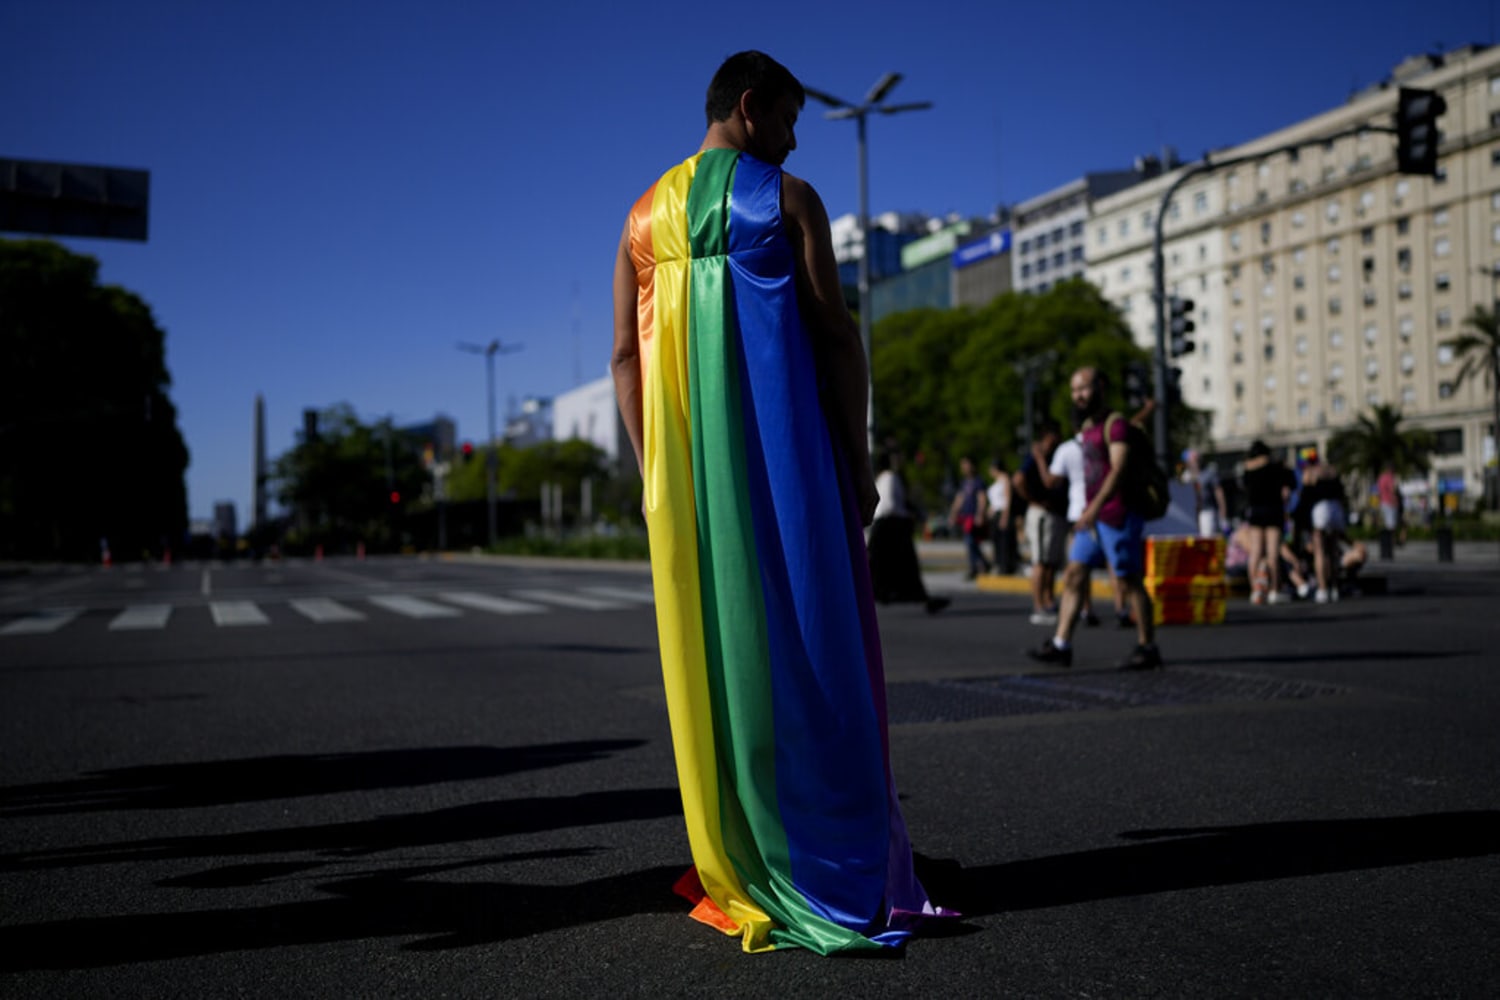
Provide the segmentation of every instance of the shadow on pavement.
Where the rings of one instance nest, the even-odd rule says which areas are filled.
[[[971,868],[954,861],[919,858],[917,872],[935,902],[972,916],[1084,903],[1096,900],[1500,854],[1500,811],[1470,811],[1398,817],[1268,823],[1226,827],[1128,831],[1119,836],[1140,843]]]
[[[609,790],[569,796],[520,798],[339,823],[240,832],[145,839],[13,853],[0,856],[0,871],[65,868],[88,865],[311,852],[315,858],[352,858],[390,850],[434,846],[559,829],[681,815],[681,796],[675,788]]]
[[[518,747],[464,746],[322,754],[285,755],[245,759],[142,766],[95,772],[74,780],[0,788],[0,817],[76,813],[108,810],[187,808],[488,778],[516,772],[598,760],[645,744],[642,740],[592,740]]]
[[[359,875],[316,885],[324,897],[275,905],[69,920],[0,928],[0,971],[89,968],[241,951],[386,937],[416,937],[404,947],[413,950],[431,950],[479,945],[644,913],[686,911],[682,900],[670,891],[683,867],[661,867],[564,885],[431,880],[440,874],[514,859],[503,855],[450,864],[409,867]]]

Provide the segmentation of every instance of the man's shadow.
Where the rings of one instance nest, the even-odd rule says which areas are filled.
[[[917,857],[917,872],[935,903],[957,909],[967,917],[1072,904],[1112,898],[1500,854],[1500,811],[1486,810],[1397,817],[1279,822],[1239,826],[1127,831],[1119,835],[1131,844],[969,868],[955,861]]]

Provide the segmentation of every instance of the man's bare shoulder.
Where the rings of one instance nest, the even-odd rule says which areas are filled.
[[[807,218],[822,210],[822,203],[816,191],[810,183],[790,173],[783,171],[782,180],[782,191],[783,209],[789,214],[794,214],[801,218]]]

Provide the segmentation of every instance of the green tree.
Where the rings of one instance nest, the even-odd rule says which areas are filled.
[[[1455,388],[1471,378],[1482,377],[1490,389],[1492,413],[1492,434],[1500,442],[1500,316],[1495,308],[1476,305],[1473,311],[1462,323],[1466,330],[1450,344],[1461,364],[1454,381]],[[1500,497],[1495,496],[1491,485],[1491,507],[1500,505]]]
[[[1399,408],[1382,404],[1372,407],[1368,414],[1361,414],[1353,425],[1341,429],[1331,436],[1328,447],[1330,460],[1339,468],[1359,474],[1366,484],[1373,482],[1388,461],[1398,476],[1426,473],[1430,467],[1430,457],[1435,444],[1433,434],[1423,428],[1402,428],[1402,416]]]
[[[101,539],[108,539],[114,558],[134,558],[178,543],[186,533],[187,501],[183,476],[189,458],[167,390],[171,381],[165,362],[165,336],[145,302],[131,291],[98,284],[98,261],[47,240],[0,241],[0,555],[13,558],[97,559]]]
[[[982,308],[913,310],[883,318],[873,330],[872,360],[878,445],[893,445],[909,457],[908,478],[932,511],[941,500],[943,486],[961,456],[968,455],[981,466],[997,456],[1015,468],[1025,416],[1024,366],[1029,363],[1034,373],[1035,417],[1052,416],[1066,428],[1073,424],[1067,383],[1072,370],[1094,365],[1112,376],[1112,406],[1124,412],[1123,375],[1128,363],[1148,361],[1151,354],[1136,346],[1119,312],[1089,283],[1079,279],[1060,282],[1042,294],[1005,293]],[[1174,440],[1195,440],[1193,427],[1203,423],[1203,413],[1175,406],[1171,430]]]
[[[342,403],[320,413],[316,438],[301,437],[298,444],[275,462],[271,477],[280,503],[292,510],[292,544],[320,544],[346,550],[361,542],[374,549],[397,547],[401,541],[401,520],[406,511],[423,501],[430,479],[414,446],[385,419],[367,425],[358,420],[350,404]]]

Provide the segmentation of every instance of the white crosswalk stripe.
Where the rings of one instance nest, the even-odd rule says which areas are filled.
[[[328,598],[309,598],[288,601],[289,606],[300,614],[318,624],[334,622],[358,621],[366,620],[367,616],[361,612]]]
[[[485,594],[470,592],[448,592],[439,595],[444,601],[464,607],[500,614],[518,614],[541,613],[547,610],[544,606]]]
[[[628,606],[617,600],[610,600],[557,590],[530,589],[511,592],[516,596],[524,600],[533,601],[565,607],[577,608],[587,610],[613,610]]]
[[[409,617],[421,619],[455,617],[462,615],[460,610],[406,595],[376,595],[368,598],[369,602],[386,610]]]
[[[108,627],[110,631],[131,630],[151,630],[165,628],[172,611],[171,605],[155,604],[129,606],[111,621]]]
[[[9,623],[0,629],[0,635],[39,634],[54,632],[66,625],[82,614],[84,609],[78,608],[65,608],[44,610]]]
[[[579,592],[609,599],[645,604],[654,604],[654,595],[650,587],[645,587],[638,589],[608,586],[581,587]]]
[[[209,606],[215,624],[219,626],[257,626],[269,624],[269,619],[254,602],[244,601],[212,601]]]

